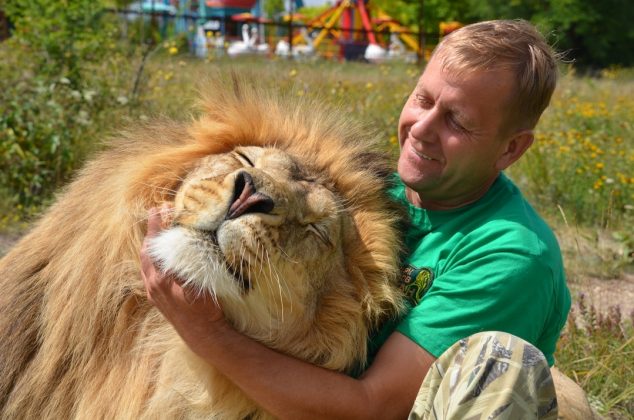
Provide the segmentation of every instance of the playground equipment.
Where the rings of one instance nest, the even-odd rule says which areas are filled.
[[[265,29],[271,27],[271,21],[262,18],[262,0],[139,0],[138,6],[142,12],[148,8],[154,18],[172,16],[176,33],[186,33],[193,53],[200,57],[206,57],[212,51],[217,55],[267,54],[271,49],[265,40],[274,43],[275,32],[284,37],[275,46],[275,53],[282,56],[309,57],[317,54],[348,59],[364,59],[371,62],[399,59],[411,60],[421,55],[421,49],[417,38],[412,31],[377,8],[370,5],[370,0],[339,0],[315,18],[306,22],[293,8],[278,22],[274,24],[278,29],[271,31],[265,36]],[[299,7],[304,4],[301,0],[284,1]]]
[[[441,37],[443,37],[456,30],[464,26],[461,22],[454,21],[451,21],[447,22],[440,22],[439,27],[439,33]]]
[[[411,31],[386,14],[376,9],[378,19],[372,20],[367,0],[339,0],[336,4],[306,24],[309,30],[317,31],[317,35],[312,39],[312,47],[317,48],[328,36],[340,46],[340,56],[347,59],[358,59],[363,57],[371,61],[382,61],[382,60],[408,57],[406,49],[417,55],[421,53],[418,41],[410,35]],[[301,32],[293,37],[293,48],[306,42]],[[381,42],[377,36],[381,32],[390,34],[388,42]]]
[[[421,50],[418,40],[413,37],[410,30],[399,22],[383,12],[379,10],[376,18],[372,21],[375,25],[376,31],[383,32],[387,31],[390,35],[387,49],[375,44],[370,44],[366,50],[365,58],[370,61],[378,61],[402,58],[408,61],[413,61],[421,54]]]

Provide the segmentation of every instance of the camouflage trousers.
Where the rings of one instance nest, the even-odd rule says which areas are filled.
[[[557,419],[557,403],[555,390],[548,363],[540,350],[523,340],[509,334],[497,332],[486,332],[474,335],[459,341],[442,354],[430,368],[419,391],[415,404],[409,416],[409,420],[420,419],[430,420],[451,419]]]

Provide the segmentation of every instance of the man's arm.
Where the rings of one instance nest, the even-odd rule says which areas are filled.
[[[202,358],[229,378],[251,398],[271,413],[280,418],[406,418],[412,406],[425,374],[435,359],[421,347],[400,333],[393,333],[380,350],[374,362],[359,380],[308,363],[273,350],[238,332],[227,323],[221,310],[213,300],[208,297],[196,298],[180,286],[177,279],[163,275],[155,268],[146,252],[146,243],[141,254],[143,276],[149,300],[161,311],[191,349]],[[160,216],[153,214],[148,223],[148,238],[160,230]]]

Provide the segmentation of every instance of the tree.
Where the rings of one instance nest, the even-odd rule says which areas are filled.
[[[568,52],[568,58],[574,61],[579,68],[586,69],[600,68],[613,65],[634,66],[634,27],[631,23],[634,19],[634,8],[629,0],[455,0],[372,0],[371,3],[405,24],[417,30],[419,15],[422,7],[425,33],[437,35],[439,22],[456,20],[465,23],[502,18],[509,19],[522,18],[534,23],[548,36],[558,50]]]
[[[631,24],[634,14],[634,9],[628,0],[513,0],[469,0],[470,9],[467,15],[469,21],[475,21],[502,18],[522,18],[530,21],[537,25],[543,33],[547,35],[558,50],[566,52],[567,58],[573,60],[577,67],[584,69],[600,68],[612,65],[634,66],[634,52],[631,47],[634,42],[634,29]]]
[[[631,23],[634,18],[634,8],[628,0],[605,0],[601,1],[585,0],[549,0],[548,4],[538,10],[531,16],[531,20],[536,23],[544,30],[552,33],[555,38],[557,49],[567,52],[568,58],[573,60],[576,66],[583,69],[591,69],[605,67],[613,65],[628,66],[634,65],[634,28]]]
[[[5,4],[7,15],[15,26],[14,36],[16,41],[32,51],[34,58],[40,61],[40,72],[65,77],[75,86],[80,86],[82,62],[96,62],[108,52],[104,45],[113,44],[109,37],[114,35],[114,27],[105,23],[104,15],[105,7],[98,1],[85,0],[63,1],[29,0],[14,0]]]
[[[267,17],[272,18],[276,16],[285,11],[285,4],[284,4],[286,0],[263,0],[263,8],[264,12]]]

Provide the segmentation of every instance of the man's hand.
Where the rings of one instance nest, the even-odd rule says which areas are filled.
[[[423,378],[434,358],[414,342],[399,333],[394,333],[382,347],[373,363],[359,381],[338,372],[324,369],[271,349],[233,329],[225,320],[222,311],[210,295],[198,296],[186,287],[182,288],[182,281],[175,276],[163,273],[155,267],[147,253],[148,241],[160,231],[162,223],[166,225],[168,209],[164,208],[160,210],[152,209],[149,214],[148,230],[141,253],[142,273],[149,301],[157,307],[174,327],[191,350],[230,379],[250,397],[277,418],[406,418]]]
[[[140,254],[141,266],[141,273],[149,302],[156,306],[165,317],[173,326],[192,351],[200,355],[210,343],[209,337],[219,328],[227,327],[223,313],[216,300],[207,293],[200,294],[190,288],[182,287],[183,281],[171,273],[165,273],[157,268],[148,253],[149,241],[159,233],[161,229],[169,225],[171,209],[165,205],[161,209],[151,208],[148,213],[148,226],[147,231]]]

